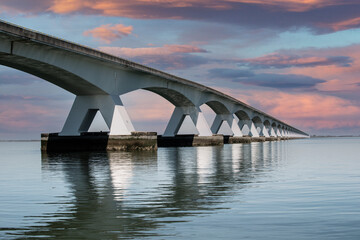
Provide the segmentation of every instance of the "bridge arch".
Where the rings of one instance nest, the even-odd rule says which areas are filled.
[[[205,104],[209,106],[215,113],[220,115],[221,114],[230,114],[230,112],[228,108],[222,103],[219,101],[211,100],[205,103]]]
[[[167,100],[171,103],[176,107],[184,107],[195,106],[195,104],[188,98],[181,93],[172,89],[167,88],[155,87],[147,87],[149,88],[144,88],[142,89],[147,90],[159,95]]]
[[[13,55],[3,55],[0,59],[0,64],[5,66],[11,68],[33,75],[58,86],[76,95],[102,94],[106,94],[103,90],[90,83],[81,77],[71,72],[51,64],[41,61],[19,56]]]
[[[239,119],[240,120],[245,121],[250,120],[250,114],[248,113],[244,110],[239,110],[235,112],[235,114]]]

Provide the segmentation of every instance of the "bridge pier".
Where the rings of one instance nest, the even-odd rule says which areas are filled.
[[[62,136],[57,133],[41,134],[41,150],[47,152],[63,152],[86,151],[142,151],[157,150],[157,136],[156,132],[132,132],[131,135],[110,135],[106,132],[97,132],[93,133],[82,133],[77,136]]]
[[[251,137],[260,137],[259,133],[256,127],[254,122],[251,120],[240,120],[239,123],[239,125],[242,130],[243,133],[245,131],[243,131],[245,124],[248,127],[249,131],[248,135]]]
[[[180,128],[186,117],[190,117],[191,120],[196,128],[196,132],[192,133],[195,135],[202,136],[211,136],[213,135],[208,125],[204,116],[199,107],[191,106],[188,106],[184,107],[175,107],[175,108],[169,122],[163,135],[165,137],[173,137],[177,135],[180,129]]]
[[[211,127],[211,130],[213,134],[218,134],[219,131],[223,123],[226,122],[229,126],[233,134],[233,136],[238,137],[242,137],[243,135],[238,123],[232,114],[217,114],[215,118]]]
[[[62,130],[59,134],[59,136],[80,136],[82,133],[87,132],[97,112],[100,111],[107,125],[110,130],[110,135],[131,135],[135,130],[132,124],[124,106],[119,96],[111,95],[92,95],[88,96],[76,96],[75,100]]]

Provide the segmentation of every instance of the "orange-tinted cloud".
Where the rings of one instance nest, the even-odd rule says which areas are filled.
[[[346,98],[345,93],[351,93],[353,99],[355,95],[360,89],[360,44],[345,47],[329,48],[311,48],[291,50],[279,50],[278,52],[251,59],[244,59],[240,61],[241,66],[245,66],[249,67],[256,73],[255,77],[249,78],[240,78],[241,82],[248,82],[245,80],[255,80],[247,83],[255,85],[260,80],[266,81],[267,85],[261,84],[264,86],[276,86],[282,78],[284,83],[294,84],[294,87],[299,86],[299,92],[302,85],[301,82],[310,86],[312,82],[314,89],[327,92],[340,93],[342,97]],[[290,76],[299,76],[297,79]]]
[[[262,5],[269,6],[277,7],[282,9],[286,9],[290,11],[300,12],[305,11],[316,8],[324,7],[328,6],[341,5],[345,3],[337,0],[274,0],[270,1],[264,0],[226,0],[230,2],[245,3],[249,3]]]
[[[14,103],[1,104],[0,109],[0,124],[2,129],[6,129],[17,131],[21,130],[24,131],[32,131],[35,129],[45,129],[49,124],[49,119],[58,117],[59,111],[55,109],[51,109],[45,106],[42,106],[25,102],[30,99],[23,97],[24,101],[22,101],[22,104]]]
[[[207,52],[206,50],[195,46],[187,45],[165,45],[161,47],[134,48],[130,48],[112,47],[101,47],[99,48],[101,51],[108,52],[108,53],[120,56],[131,57],[145,56],[154,55],[168,55],[176,53],[203,53]]]
[[[111,0],[92,1],[90,0],[55,0],[50,8],[50,10],[56,13],[68,13],[86,9],[100,11],[107,15],[117,15],[130,13],[129,9],[142,5],[161,6],[172,8],[199,7],[207,8],[224,9],[232,8],[231,3],[238,3],[253,4],[265,6],[277,7],[281,9],[285,9],[291,11],[295,11],[299,12],[322,7],[338,5],[351,4],[352,1],[345,2],[336,0],[276,0],[271,1],[263,0],[185,0],[159,0],[155,1],[149,0],[134,0],[130,2]]]
[[[257,107],[273,116],[286,122],[292,125],[297,126],[301,129],[323,129],[347,127],[353,126],[358,128],[360,125],[360,107],[354,102],[333,96],[329,96],[312,93],[293,94],[281,92],[253,91],[248,91],[245,95],[243,92],[226,89],[225,91],[239,99]]]
[[[156,94],[149,91],[143,90],[138,90],[126,94],[121,96],[121,98],[132,120],[137,121],[168,121],[171,115],[174,108],[172,104],[162,97]],[[151,105],[147,104],[151,101]]]
[[[203,57],[190,54],[193,53],[206,53],[206,50],[195,46],[189,45],[165,45],[161,47],[132,48],[110,47],[99,47],[100,50],[123,58],[127,58],[140,63],[164,70],[175,69],[181,69],[193,67],[205,63],[209,60]]]
[[[265,55],[265,56],[249,59],[245,59],[239,62],[243,65],[252,67],[257,68],[277,68],[302,67],[330,66],[333,65],[343,67],[350,67],[352,62],[352,58],[345,56],[318,56],[313,52],[311,55],[310,53],[299,55],[301,54],[289,53],[285,52],[277,52]]]
[[[317,89],[321,91],[330,92],[335,92],[342,91],[340,92],[349,91],[359,91],[360,89],[359,80],[355,79],[355,82],[354,79],[344,80],[346,81],[339,79],[334,79],[332,80],[326,81],[325,83],[321,83],[317,85]]]
[[[310,68],[296,68],[282,69],[282,72],[288,74],[300,74],[326,80],[326,83],[320,83],[315,87],[321,91],[333,92],[352,93],[356,95],[360,90],[360,85],[359,87],[360,79],[360,44],[343,47],[336,48],[316,49],[305,49],[299,50],[308,54],[311,52],[313,55],[321,57],[328,56],[346,56],[352,59],[351,66],[349,67],[343,67],[340,65],[320,65]]]
[[[360,25],[360,17],[355,17],[350,19],[338,22],[327,24],[323,24],[323,26],[331,28],[334,31],[338,31],[350,29],[354,28],[358,28]]]
[[[98,39],[103,42],[108,43],[108,44],[114,41],[122,38],[131,34],[133,30],[133,26],[126,26],[122,24],[113,25],[107,24],[90,30],[86,31],[83,33],[86,37],[90,35]]]
[[[37,13],[51,12],[57,14],[78,14],[112,16],[142,19],[180,19],[201,20],[205,21],[234,23],[254,29],[274,28],[277,29],[288,29],[294,27],[308,27],[319,32],[323,32],[334,31],[357,27],[359,15],[360,5],[357,0],[349,0],[345,1],[333,0],[275,0],[271,1],[265,0],[159,0],[156,1],[146,0],[119,1],[115,0],[43,0],[23,1],[2,0],[0,4],[0,9],[7,11],[21,12],[26,13]]]

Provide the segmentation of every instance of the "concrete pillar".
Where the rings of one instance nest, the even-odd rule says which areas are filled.
[[[247,125],[249,129],[249,136],[254,137],[259,137],[259,132],[258,132],[254,123],[252,120],[240,120],[239,123],[240,128],[243,129],[244,125]]]
[[[277,137],[276,131],[275,131],[274,127],[270,127],[270,136],[273,137]]]
[[[215,118],[211,127],[211,130],[213,134],[217,134],[220,128],[224,122],[229,125],[230,128],[233,133],[233,136],[238,137],[242,137],[243,135],[238,123],[232,114],[217,114]]]
[[[265,137],[270,137],[269,133],[265,125],[263,124],[259,124],[261,129],[261,130],[259,135]]]
[[[284,129],[282,129],[282,133],[283,137],[288,137],[287,131]]]
[[[110,135],[130,135],[134,130],[133,126],[125,108],[122,103],[120,97],[115,95],[93,95],[89,96],[77,96],[72,106],[71,110],[69,114],[62,130],[59,134],[61,136],[75,136],[80,135],[81,132],[87,132],[97,112],[100,111],[107,125],[110,130]]]
[[[171,117],[169,122],[163,135],[164,136],[168,137],[177,135],[178,132],[184,120],[187,115],[190,116],[190,117],[194,124],[196,128],[197,132],[193,133],[198,135],[201,136],[212,136],[212,133],[209,126],[208,125],[204,116],[199,107],[191,106],[188,107],[176,107]]]

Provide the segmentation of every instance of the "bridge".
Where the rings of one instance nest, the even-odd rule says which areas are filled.
[[[143,89],[159,95],[164,98],[175,106],[174,110],[164,133],[163,137],[177,137],[180,127],[186,118],[194,124],[194,135],[201,137],[210,137],[217,134],[222,125],[228,125],[232,133],[232,137],[240,138],[246,136],[254,138],[262,137],[293,138],[309,137],[306,133],[286,123],[219,91],[191,81],[127,60],[87,47],[6,22],[0,20],[0,64],[12,68],[31,74],[54,84],[76,95],[73,105],[62,129],[58,136],[79,136],[87,132],[97,112],[100,111],[110,131],[108,136],[130,136],[135,130],[128,114],[119,96],[136,90]],[[212,124],[208,124],[200,108],[203,104],[207,105],[215,112],[216,116]]]

